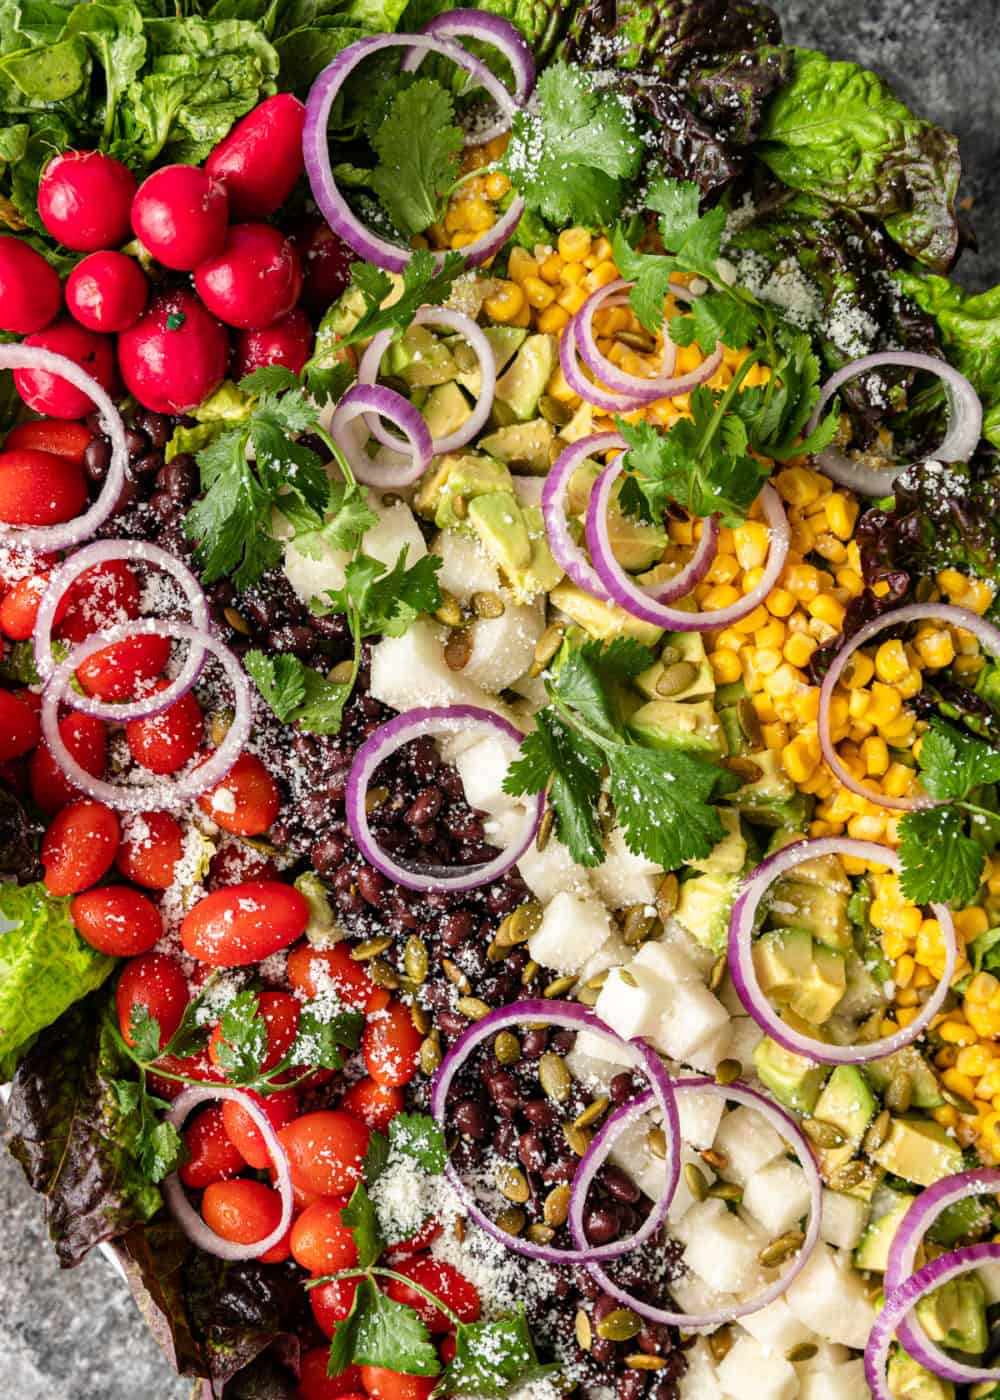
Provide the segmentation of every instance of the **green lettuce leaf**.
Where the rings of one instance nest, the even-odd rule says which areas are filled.
[[[764,115],[757,154],[787,186],[881,219],[892,238],[909,254],[936,271],[947,269],[959,245],[955,201],[961,167],[957,137],[911,114],[877,75],[853,63],[839,62],[811,50],[796,50],[792,78],[771,100]]]
[[[96,951],[82,940],[70,920],[68,900],[55,899],[40,882],[20,887],[8,883],[0,884],[0,1083],[10,1078],[25,1051],[40,1031],[54,1022],[73,1004],[101,985],[115,966],[115,960]]]

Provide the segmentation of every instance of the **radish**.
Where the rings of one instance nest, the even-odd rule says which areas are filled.
[[[105,390],[110,390],[114,374],[114,356],[111,340],[84,328],[72,320],[65,318],[26,338],[25,345],[44,348],[66,357],[85,371]],[[89,396],[64,379],[46,370],[22,368],[14,371],[14,382],[20,397],[29,408],[41,415],[65,419],[80,419],[93,411],[94,405]]]
[[[102,249],[86,257],[70,272],[65,291],[67,308],[76,321],[91,330],[113,332],[123,330],[137,319],[146,304],[149,284],[138,262],[122,253]]]
[[[293,234],[293,241],[301,259],[304,281],[303,300],[312,312],[321,314],[342,294],[350,280],[350,268],[355,256],[350,248],[339,238],[322,218],[317,216],[303,221]]]
[[[155,296],[144,314],[118,337],[118,360],[121,373],[129,392],[146,408],[159,413],[183,413],[197,406],[220,385],[225,376],[228,354],[228,341],[224,330],[190,291],[178,290]]]
[[[204,170],[184,165],[176,164],[163,167],[149,176],[136,193],[131,210],[132,228],[144,247],[160,262],[171,269],[190,271],[205,259],[220,252],[225,243],[229,209],[225,187]]]
[[[129,237],[129,212],[136,185],[135,177],[123,164],[98,151],[69,151],[55,157],[44,169],[39,185],[38,198],[39,215],[48,232],[66,247],[78,252],[88,252],[118,246]]]
[[[23,335],[41,330],[52,321],[60,309],[61,293],[59,277],[44,257],[19,238],[4,235],[0,240],[0,330]]]
[[[232,217],[237,220],[265,217],[275,212],[285,201],[303,170],[302,134],[305,112],[303,103],[287,92],[266,99],[241,120],[209,155],[205,163],[206,171],[225,185]]]
[[[236,339],[234,349],[235,353],[234,374],[238,380],[260,366],[283,365],[298,375],[310,356],[313,340],[313,330],[308,318],[301,309],[296,308],[263,329],[243,331]]]
[[[297,302],[301,288],[301,270],[298,257],[291,243],[277,228],[263,223],[245,223],[232,226],[224,248],[217,256],[206,259],[195,270],[196,289],[208,310],[228,324],[244,330],[262,329],[290,312]]]

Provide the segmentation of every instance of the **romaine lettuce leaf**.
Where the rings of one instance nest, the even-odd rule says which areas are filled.
[[[19,887],[10,883],[0,884],[0,1082],[10,1079],[20,1058],[39,1032],[56,1021],[66,1009],[101,985],[113,969],[116,960],[96,951],[81,939],[69,916],[69,900],[53,898],[39,882]]]

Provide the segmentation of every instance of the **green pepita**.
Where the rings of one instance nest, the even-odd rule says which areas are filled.
[[[384,934],[365,940],[355,945],[350,952],[351,958],[356,961],[366,961],[376,957],[390,947],[394,941],[392,934]]]
[[[494,1054],[498,1062],[505,1065],[517,1063],[521,1056],[521,1045],[516,1035],[508,1030],[499,1032],[494,1042]]]
[[[661,1160],[665,1159],[667,1143],[664,1130],[659,1127],[654,1127],[647,1132],[646,1143],[647,1147],[651,1154]]]
[[[664,1357],[639,1352],[630,1354],[625,1357],[625,1365],[630,1369],[640,1371],[655,1371],[661,1369],[667,1365],[667,1361]]]
[[[525,1227],[526,1221],[526,1215],[524,1211],[516,1207],[509,1207],[500,1212],[496,1218],[496,1222],[500,1229],[511,1235],[519,1235]]]
[[[636,947],[648,940],[653,934],[659,920],[648,904],[633,904],[626,907],[623,912],[624,918],[622,929],[622,937],[627,946]]]
[[[546,1223],[555,1230],[567,1221],[571,1192],[571,1187],[567,1184],[561,1184],[554,1187],[545,1198],[543,1205],[543,1217]]]
[[[550,999],[557,999],[568,995],[576,985],[578,980],[575,975],[570,974],[556,978],[547,984],[543,990],[543,997]]]
[[[452,671],[460,671],[466,666],[471,658],[473,646],[473,635],[470,628],[464,626],[453,628],[450,632],[444,647],[444,658],[447,665]]]
[[[863,1140],[863,1148],[866,1154],[870,1155],[879,1149],[887,1139],[891,1124],[891,1116],[888,1109],[883,1109],[876,1118],[869,1128]]]
[[[365,806],[366,812],[369,816],[387,801],[390,795],[388,787],[382,786],[378,786],[369,789],[365,798]],[[352,950],[352,956],[357,955]]]
[[[435,1032],[423,1039],[420,1049],[420,1061],[422,1072],[428,1076],[433,1075],[440,1066],[442,1059],[442,1052],[439,1037],[438,1039]]]
[[[491,1008],[481,999],[471,996],[461,996],[456,1003],[456,1010],[468,1019],[474,1021],[478,1021],[489,1015]]]
[[[555,1234],[554,1229],[542,1222],[535,1222],[527,1229],[527,1236],[531,1242],[544,1246],[550,1244]]]
[[[543,1090],[548,1098],[555,1103],[564,1103],[572,1091],[572,1077],[563,1059],[553,1052],[547,1051],[540,1056],[538,1076]]]
[[[479,619],[495,619],[504,615],[505,605],[501,597],[496,593],[480,591],[473,594],[472,599],[473,610]]]
[[[463,624],[463,614],[462,609],[456,598],[448,590],[440,589],[440,605],[433,615],[437,620],[450,628],[460,628]]]
[[[893,1114],[901,1114],[908,1111],[912,1102],[913,1089],[911,1076],[905,1071],[901,1070],[893,1076],[885,1091],[884,1098],[884,1104]]]
[[[684,1178],[687,1188],[694,1199],[699,1202],[708,1198],[709,1184],[703,1172],[693,1163],[688,1163],[684,1169]]]
[[[658,695],[668,697],[675,695],[687,689],[698,679],[698,668],[689,661],[679,660],[665,667],[656,680],[655,689]]]
[[[714,1076],[717,1083],[722,1086],[729,1085],[739,1078],[742,1073],[743,1066],[737,1059],[727,1058],[719,1062]]]
[[[574,1121],[574,1126],[581,1128],[589,1127],[596,1123],[603,1116],[610,1104],[610,1099],[606,1097],[601,1097],[592,1101],[578,1116]]]
[[[555,624],[548,627],[536,643],[530,675],[537,676],[543,671],[561,647],[565,634],[565,628],[560,624]]]
[[[586,1312],[581,1308],[575,1315],[574,1328],[576,1340],[582,1350],[589,1352],[592,1345],[592,1330],[590,1320]]]
[[[505,1198],[517,1204],[525,1204],[530,1198],[530,1187],[524,1172],[519,1168],[510,1164],[502,1164],[497,1171],[496,1180],[497,1188]]]
[[[845,1136],[841,1130],[834,1125],[823,1120],[811,1118],[802,1119],[801,1126],[807,1137],[819,1147],[829,1149],[841,1146],[846,1142]]]
[[[785,1354],[786,1360],[793,1364],[810,1360],[818,1354],[818,1346],[810,1342],[802,1342],[788,1350]]]
[[[766,1268],[775,1268],[784,1263],[801,1249],[805,1236],[801,1231],[791,1230],[773,1240],[761,1250],[758,1256],[760,1264]]]
[[[592,1134],[589,1129],[578,1128],[572,1123],[563,1123],[563,1132],[567,1144],[575,1155],[582,1157],[586,1152],[592,1138]]]
[[[708,982],[709,991],[715,992],[719,990],[725,978],[728,966],[728,960],[726,955],[722,954],[716,960],[711,969]]]
[[[642,1320],[635,1312],[627,1308],[618,1308],[607,1314],[597,1325],[597,1333],[603,1339],[614,1342],[622,1342],[630,1340],[642,1330]]]
[[[426,978],[429,966],[429,961],[427,947],[423,940],[417,935],[411,935],[407,940],[404,951],[404,967],[407,974],[415,983],[422,983]]]

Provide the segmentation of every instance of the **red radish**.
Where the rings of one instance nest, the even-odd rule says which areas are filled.
[[[136,697],[153,680],[161,674],[170,656],[171,643],[169,638],[156,635],[138,635],[114,644],[95,653],[81,664],[76,673],[76,678],[86,693],[110,701],[125,701]]]
[[[197,406],[221,384],[225,376],[228,357],[228,340],[223,327],[205,309],[193,293],[181,289],[156,296],[139,319],[118,336],[119,367],[127,388],[143,406],[155,412],[181,414]]]
[[[122,874],[134,883],[153,889],[167,889],[173,882],[175,869],[183,850],[183,834],[181,826],[173,816],[164,811],[151,811],[128,816],[124,819],[121,840],[115,862]]]
[[[137,182],[129,169],[113,158],[96,151],[68,151],[57,156],[44,168],[39,185],[38,198],[39,214],[48,232],[66,247],[80,253],[118,246],[129,237],[129,213]]]
[[[273,213],[284,203],[303,170],[302,134],[305,112],[304,104],[289,93],[282,93],[265,100],[239,122],[209,155],[205,163],[206,172],[224,183],[229,199],[230,216],[234,220],[264,218]]]
[[[71,272],[66,284],[65,294],[67,307],[74,319],[89,329],[109,333],[123,330],[136,320],[145,306],[150,284],[136,259],[114,251],[97,251],[84,258]]]
[[[56,321],[48,328],[27,337],[24,344],[50,350],[66,357],[85,371],[105,390],[111,389],[114,375],[114,354],[111,340],[85,329],[72,320],[67,318]],[[43,416],[66,419],[81,419],[94,410],[94,404],[87,395],[64,379],[46,370],[25,368],[14,370],[14,382],[20,397],[29,408]]]
[[[74,644],[82,642],[99,630],[138,618],[141,607],[141,592],[138,576],[125,560],[113,559],[87,569],[68,589],[56,608],[55,619],[59,638]]]
[[[276,818],[280,807],[280,793],[274,779],[259,758],[245,751],[240,756],[227,775],[216,787],[199,797],[198,804],[224,831],[243,836],[259,836],[268,831]]]
[[[159,1043],[161,1051],[178,1029],[189,1000],[188,986],[179,962],[174,958],[161,954],[144,954],[129,961],[122,970],[116,990],[116,1008],[123,1037],[129,1045],[134,1044],[131,1028],[133,1010],[139,1006],[145,1007],[151,1017],[157,1020],[160,1031]]]
[[[261,329],[287,314],[296,304],[301,288],[301,270],[298,257],[289,239],[270,224],[246,223],[232,226],[224,248],[219,254],[202,262],[195,271],[195,286],[206,307],[226,323],[241,329]]]
[[[46,832],[41,851],[41,860],[45,871],[44,882],[50,893],[57,896],[78,894],[96,884],[111,867],[118,846],[120,833],[118,820],[114,812],[102,803],[85,799],[65,806],[54,818]]]
[[[230,212],[225,187],[209,171],[183,164],[173,164],[155,171],[141,185],[132,204],[131,221],[135,234],[148,251],[164,265],[175,270],[190,271],[206,258],[217,254],[224,245]]]
[[[41,330],[52,321],[60,309],[62,296],[58,275],[43,256],[22,240],[12,236],[2,236],[0,240],[0,330],[23,335]]]
[[[300,373],[312,351],[313,333],[309,319],[300,308],[295,308],[284,316],[260,330],[247,330],[240,333],[235,342],[234,377],[238,380],[261,366],[283,365],[296,374]]]
[[[80,514],[87,500],[85,479],[81,468],[65,458],[47,452],[29,449],[0,452],[0,518],[4,523],[18,525],[50,525],[70,520]]]
[[[95,717],[73,712],[59,721],[59,733],[67,749],[85,771],[92,776],[102,777],[106,762],[107,735],[104,724]],[[70,783],[43,741],[32,755],[29,771],[30,785],[33,799],[42,812],[51,816],[63,806],[81,795],[78,789]]]
[[[144,895],[126,886],[113,885],[90,889],[74,898],[70,907],[71,916],[80,935],[97,950],[113,956],[133,956],[150,951],[162,935],[162,921],[156,906]]]
[[[355,258],[353,251],[339,238],[320,216],[305,219],[293,235],[293,241],[300,256],[303,274],[303,301],[313,313],[321,314],[345,291],[350,279],[350,267]]]
[[[184,1142],[190,1157],[178,1170],[183,1183],[193,1189],[202,1189],[213,1183],[230,1179],[239,1175],[246,1165],[240,1153],[228,1138],[224,1127],[221,1104],[212,1104],[198,1115],[184,1132]]]
[[[125,727],[126,740],[133,759],[142,766],[159,775],[168,775],[183,767],[197,752],[203,737],[203,717],[200,705],[192,693],[188,692],[156,716],[129,721]],[[169,683],[165,679],[154,686],[154,690],[165,689]]]
[[[83,467],[85,450],[94,437],[92,431],[79,421],[48,418],[28,421],[18,424],[8,433],[4,443],[4,450],[21,449],[33,449],[50,453]]]
[[[5,690],[0,690],[0,763],[18,757],[37,745],[40,735],[40,728],[37,714],[15,694]]]

